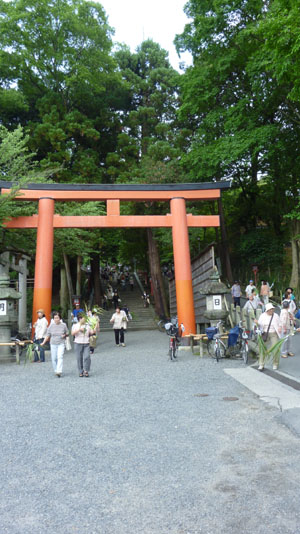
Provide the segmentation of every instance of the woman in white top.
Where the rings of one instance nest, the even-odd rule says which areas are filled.
[[[279,315],[275,313],[275,307],[269,302],[266,306],[266,311],[262,313],[258,320],[255,320],[255,323],[258,324],[262,332],[268,332],[268,336],[267,341],[265,341],[268,351],[279,340],[281,331]],[[273,369],[276,370],[278,369],[280,354],[279,350],[273,353]],[[264,355],[260,350],[259,359],[259,366],[258,368],[261,372],[264,368]]]
[[[285,293],[285,297],[282,303],[282,304],[287,301],[289,303],[289,307],[288,308],[290,313],[294,314],[296,310],[296,305],[294,301],[291,297],[291,293],[287,291]]]
[[[79,373],[79,377],[89,377],[89,373],[91,364],[90,349],[90,336],[95,334],[95,330],[90,327],[82,313],[77,314],[78,319],[78,323],[74,324],[72,328],[72,334],[74,337],[74,347],[77,360],[77,365]]]
[[[125,331],[127,328],[127,323],[128,319],[126,314],[124,310],[120,310],[120,309],[117,305],[115,312],[112,316],[110,320],[111,323],[113,323],[113,327],[115,336],[115,342],[118,347],[120,346],[120,342],[123,347],[125,347],[124,336]]]
[[[36,321],[33,326],[35,330],[34,339],[34,343],[38,346],[38,350],[34,350],[34,362],[45,362],[45,350],[41,345],[43,342],[46,335],[48,324],[43,308],[36,311],[38,317]],[[39,349],[39,355],[37,354]]]

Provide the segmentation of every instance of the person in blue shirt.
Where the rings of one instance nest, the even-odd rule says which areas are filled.
[[[72,323],[76,323],[78,322],[78,318],[77,317],[78,313],[83,313],[84,311],[80,306],[80,304],[78,303],[76,303],[72,313]]]

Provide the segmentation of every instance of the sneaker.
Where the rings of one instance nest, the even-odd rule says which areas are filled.
[[[115,345],[118,347],[120,347],[120,345],[118,344]]]
[[[278,369],[278,365],[273,365],[273,370],[277,370]]]
[[[122,346],[125,347],[126,346],[125,343],[122,343]]]
[[[261,364],[258,368],[259,371],[263,371],[264,370],[264,366],[262,365]]]

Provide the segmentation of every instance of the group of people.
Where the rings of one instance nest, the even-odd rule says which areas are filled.
[[[62,375],[63,367],[63,358],[67,345],[71,346],[69,338],[70,333],[68,327],[62,319],[60,312],[56,311],[52,312],[52,317],[49,325],[42,308],[37,311],[37,320],[33,326],[35,331],[34,338],[35,349],[34,354],[34,362],[45,362],[45,346],[50,340],[50,348],[52,365],[55,374],[59,379]],[[97,335],[100,330],[100,320],[90,309],[86,314],[77,302],[72,313],[72,323],[71,334],[73,338],[79,377],[89,377],[91,362],[91,356],[94,352],[96,344]],[[128,308],[121,309],[117,303],[116,308],[110,320],[114,331],[116,345],[125,347],[125,334],[129,318],[132,318]]]
[[[258,305],[265,306],[269,301],[271,294],[271,289],[269,284],[266,280],[262,280],[260,289],[258,297],[258,291],[255,285],[253,280],[249,280],[249,284],[246,286],[245,293],[245,297],[252,302],[252,306],[256,307],[253,309],[257,309]],[[231,288],[231,292],[234,305],[233,307],[240,306],[240,300],[242,296],[242,290],[239,281],[236,280]]]
[[[271,349],[280,338],[285,338],[280,350],[274,351],[273,360],[273,370],[278,369],[280,357],[286,358],[294,355],[290,348],[291,339],[289,334],[294,330],[296,306],[293,292],[293,288],[289,287],[285,290],[284,298],[281,303],[281,308],[280,315],[275,313],[275,307],[269,301],[271,289],[267,281],[263,280],[261,284],[259,295],[254,283],[251,279],[245,290],[245,295],[247,300],[242,310],[249,312],[253,311],[255,318],[257,309],[261,307],[263,312],[255,322],[259,327],[264,336],[267,350]],[[242,294],[240,283],[236,280],[231,289],[232,295],[235,307],[239,305]],[[264,355],[260,350],[259,361],[259,370],[264,370]]]
[[[290,292],[287,298],[283,299],[282,306],[279,316],[275,311],[275,308],[271,302],[267,304],[264,312],[260,316],[258,320],[256,318],[255,321],[265,338],[264,340],[266,345],[267,350],[269,350],[277,343],[280,338],[284,338],[280,351],[278,350],[274,350],[273,357],[273,369],[277,371],[281,352],[281,357],[286,358],[289,356],[294,356],[294,353],[290,349],[290,334],[294,331],[295,318],[294,313],[290,310],[291,303],[295,304],[291,301]],[[261,372],[264,368],[264,355],[262,351],[260,351],[259,358],[259,366],[258,368]],[[299,332],[300,328],[295,329]]]

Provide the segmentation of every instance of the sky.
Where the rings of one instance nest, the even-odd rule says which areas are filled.
[[[145,40],[149,38],[158,43],[169,52],[169,58],[173,67],[179,70],[179,63],[183,61],[188,65],[192,63],[189,54],[184,54],[178,58],[173,41],[177,33],[181,33],[188,20],[182,9],[188,0],[99,0],[105,11],[108,18],[109,25],[115,29],[114,41],[124,43],[130,47],[132,52]]]

